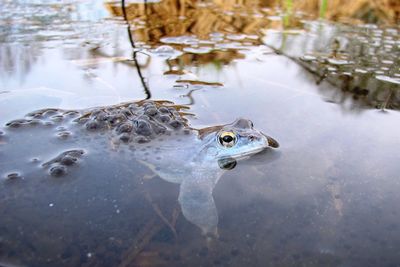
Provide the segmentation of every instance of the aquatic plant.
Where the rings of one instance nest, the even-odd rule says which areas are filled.
[[[293,8],[293,1],[291,0],[285,0],[284,3],[284,8],[285,12],[283,18],[283,24],[284,28],[288,28],[290,25]]]
[[[327,8],[328,2],[327,0],[320,0],[319,15],[320,18],[324,19],[326,15]]]

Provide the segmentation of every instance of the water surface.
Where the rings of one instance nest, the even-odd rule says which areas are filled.
[[[209,2],[178,4],[172,1],[140,3],[126,2],[124,13],[120,3],[105,3],[94,1],[47,2],[3,1],[0,28],[0,121],[6,136],[13,131],[3,126],[10,120],[17,119],[34,110],[44,108],[80,109],[146,99],[167,100],[189,108],[188,124],[196,128],[229,123],[239,117],[252,119],[256,128],[276,138],[282,146],[276,151],[266,151],[244,161],[222,176],[213,193],[219,216],[218,238],[208,239],[180,213],[178,200],[179,186],[160,179],[136,159],[111,150],[86,159],[66,176],[56,178],[44,173],[30,177],[28,172],[39,173],[33,166],[22,170],[10,170],[8,166],[22,159],[0,152],[0,265],[11,266],[308,266],[396,266],[400,260],[399,189],[400,112],[399,28],[395,25],[347,25],[319,20],[301,13],[291,13],[291,24],[285,23],[286,11],[267,3],[232,5]],[[37,131],[44,139],[33,144],[28,137],[17,144],[15,150],[40,151],[47,147],[49,134]],[[98,146],[83,132],[78,140]],[[20,171],[25,175],[12,179],[6,177],[12,171]],[[60,150],[47,152],[52,155],[62,152],[63,146],[56,146]],[[7,141],[0,136],[0,145]]]

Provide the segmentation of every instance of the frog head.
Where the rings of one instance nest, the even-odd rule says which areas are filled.
[[[275,148],[279,147],[278,142],[272,138],[255,129],[252,122],[247,119],[240,118],[230,124],[205,128],[200,130],[199,134],[204,143],[201,155],[205,161],[217,161],[220,167],[229,169],[236,164],[236,160],[243,159],[259,152],[269,147]]]

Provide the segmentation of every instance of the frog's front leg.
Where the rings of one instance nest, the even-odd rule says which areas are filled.
[[[182,182],[180,186],[179,201],[183,214],[186,219],[202,229],[203,234],[208,235],[217,236],[218,215],[212,194],[215,185],[219,177],[205,177],[203,176],[199,177],[195,176],[185,178]]]

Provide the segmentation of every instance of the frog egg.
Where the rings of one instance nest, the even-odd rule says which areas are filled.
[[[67,155],[66,155],[60,160],[60,164],[61,164],[65,166],[70,166],[76,164],[77,160],[77,158]]]
[[[51,167],[49,171],[50,175],[54,177],[60,177],[66,174],[67,172],[67,168],[65,166],[57,165],[58,166]]]

